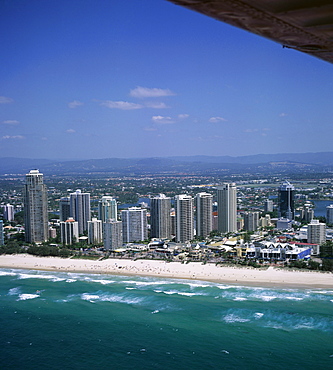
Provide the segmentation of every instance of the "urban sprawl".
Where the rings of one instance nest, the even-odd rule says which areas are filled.
[[[96,195],[96,184],[92,192],[66,187],[66,181],[59,181],[59,189],[45,184],[43,174],[36,170],[31,170],[20,183],[21,191],[8,186],[2,189],[2,202],[3,216],[0,222],[0,237],[1,253],[26,253],[67,257],[99,259],[116,257],[127,258],[164,259],[168,261],[215,263],[234,263],[256,267],[270,264],[319,270],[333,270],[333,249],[332,244],[333,228],[333,204],[327,204],[323,216],[315,217],[313,199],[333,200],[330,181],[320,180],[314,185],[298,181],[296,185],[291,181],[275,179],[273,184],[267,180],[227,181],[216,184],[198,179],[198,184],[192,183],[177,188],[181,194],[172,194],[172,180],[147,178],[138,182],[138,186],[130,186],[122,179],[111,182],[120,194],[114,195],[107,191],[107,181]]]

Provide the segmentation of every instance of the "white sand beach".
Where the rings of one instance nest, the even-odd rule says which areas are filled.
[[[26,254],[20,254],[16,255],[0,255],[0,268],[10,268],[55,271],[91,273],[100,274],[113,274],[147,276],[202,280],[230,284],[240,285],[263,286],[287,288],[333,288],[333,274],[313,271],[293,271],[278,269],[271,267],[267,269],[241,268],[220,266],[214,264],[194,262],[184,264],[177,262],[169,262],[153,260],[141,260],[109,259],[98,261],[92,260],[76,259],[53,257],[38,257]]]

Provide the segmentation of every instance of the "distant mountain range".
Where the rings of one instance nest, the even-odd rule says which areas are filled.
[[[322,152],[320,153],[297,153],[275,154],[262,154],[236,157],[228,156],[182,156],[126,159],[122,158],[114,158],[100,159],[59,161],[44,159],[12,158],[14,157],[1,158],[0,174],[25,174],[31,169],[38,169],[46,175],[60,174],[112,173],[121,175],[132,174],[168,174],[191,173],[211,174],[223,172],[226,173],[240,173],[257,171],[261,173],[302,172],[321,172],[333,169],[333,152]]]

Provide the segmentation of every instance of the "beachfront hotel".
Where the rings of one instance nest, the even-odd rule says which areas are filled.
[[[194,229],[193,202],[193,198],[189,195],[185,194],[175,195],[175,206],[176,228],[176,242],[180,242],[182,243],[187,242],[193,239],[194,235]]]
[[[123,242],[127,243],[146,240],[148,238],[147,225],[147,215],[146,210],[138,207],[131,207],[126,210],[121,210],[121,215],[123,235]]]
[[[91,219],[90,198],[90,193],[82,193],[80,189],[75,192],[70,194],[70,215],[74,220],[78,222],[78,228],[79,234],[83,234],[84,232],[88,230],[88,223]]]
[[[171,201],[170,197],[166,197],[165,194],[159,194],[158,196],[151,198],[150,208],[151,238],[157,238],[166,239],[170,238],[171,234],[171,218],[170,213],[171,205]]]
[[[24,203],[24,211],[25,233],[25,240],[30,243],[41,243],[48,240],[48,222],[47,199],[47,195],[46,186],[43,182],[43,174],[38,172],[40,170],[31,170],[26,176],[26,182],[23,193]]]
[[[212,224],[213,199],[212,194],[202,192],[197,194],[196,195],[196,235],[202,237],[207,237],[213,229]]]
[[[218,231],[222,233],[235,232],[237,231],[237,191],[235,183],[225,183],[222,185],[217,187],[218,216]]]

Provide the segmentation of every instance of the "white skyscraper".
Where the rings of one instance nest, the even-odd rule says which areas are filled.
[[[46,185],[43,182],[43,175],[37,170],[31,170],[26,176],[26,183],[23,196],[24,200],[25,238],[25,240],[31,243],[40,243],[48,240],[48,222],[47,199]]]
[[[218,212],[218,231],[222,233],[235,232],[237,231],[237,191],[235,183],[224,183],[222,186],[218,186],[217,190]]]
[[[12,205],[8,204],[3,207],[3,215],[5,220],[10,221],[14,220],[14,206]]]
[[[333,224],[333,204],[330,204],[330,205],[326,207],[326,220],[327,224]]]
[[[122,226],[123,234],[123,242],[126,243],[146,240],[148,236],[147,231],[147,215],[146,210],[138,207],[132,207],[128,209],[121,211]]]
[[[70,194],[70,215],[74,220],[78,222],[79,234],[83,234],[88,228],[88,224],[87,222],[91,220],[90,199],[90,193],[82,193],[80,189],[75,192]]]
[[[72,245],[74,241],[78,241],[79,235],[78,226],[78,222],[73,219],[74,218],[69,218],[68,220],[60,222],[60,227],[61,243],[65,244],[66,245]]]
[[[104,248],[108,250],[115,250],[121,247],[122,247],[123,242],[122,231],[122,223],[123,222],[110,219],[109,219],[104,223],[103,228],[104,229],[103,238]]]
[[[151,238],[170,238],[171,234],[171,218],[170,214],[171,204],[171,199],[163,194],[160,194],[159,196],[152,198],[151,197],[150,212],[151,234]]]
[[[88,243],[91,244],[97,244],[102,243],[102,221],[97,219],[98,218],[92,218],[92,220],[87,222],[88,224]]]
[[[117,220],[117,203],[116,199],[115,199],[110,196],[104,196],[99,200],[98,209],[98,217],[104,224],[107,220],[112,219]]]
[[[318,219],[314,219],[308,224],[307,235],[308,239],[308,243],[315,244],[320,244],[325,242],[326,240],[326,224],[324,223],[320,223]]]
[[[196,235],[203,237],[207,237],[213,229],[212,225],[213,197],[212,195],[208,193],[203,192],[196,195]]]
[[[176,235],[176,242],[186,242],[192,240],[194,235],[193,210],[193,199],[190,195],[182,194],[177,196],[176,194],[175,199]]]

